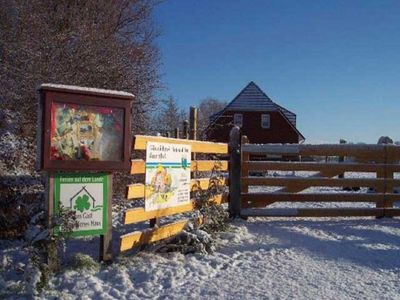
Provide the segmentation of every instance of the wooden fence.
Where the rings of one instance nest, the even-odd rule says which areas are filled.
[[[279,217],[284,216],[312,217],[355,216],[400,216],[400,209],[393,207],[393,202],[400,201],[400,194],[394,193],[394,187],[400,187],[400,179],[393,179],[393,172],[400,172],[400,147],[393,145],[356,145],[346,144],[324,145],[305,145],[297,144],[289,145],[267,144],[250,144],[245,136],[239,139],[238,129],[231,131],[231,148],[234,153],[231,167],[237,169],[231,179],[231,187],[240,186],[240,192],[236,191],[235,195],[231,195],[230,209],[232,215],[244,217],[259,216]],[[276,202],[372,202],[377,204],[374,208],[294,208],[265,208]],[[314,186],[323,187],[367,187],[374,192],[368,193],[351,193],[347,192],[321,193],[299,193],[306,189]],[[271,171],[310,171],[316,173],[308,177],[294,177],[274,176],[249,176],[255,172],[268,172]],[[327,157],[325,156],[348,157],[344,162],[340,159],[335,162],[301,162],[301,156],[311,157]],[[288,156],[297,156],[300,160],[295,162],[271,161],[255,159],[261,155]],[[376,178],[346,178],[341,176],[347,172],[361,172],[376,173]],[[249,186],[279,187],[279,189],[269,192],[255,193],[249,192]]]
[[[212,183],[210,178],[203,178],[206,173],[214,170],[229,171],[229,180],[222,177],[216,184],[220,186],[229,185],[229,210],[232,217],[252,217],[257,216],[280,217],[331,217],[364,216],[387,217],[400,216],[400,208],[393,208],[393,203],[400,200],[400,195],[394,192],[394,187],[400,187],[400,179],[394,179],[394,173],[400,172],[400,146],[390,145],[355,145],[347,144],[325,145],[310,145],[292,144],[288,145],[268,144],[250,144],[245,136],[241,137],[239,128],[235,127],[231,133],[229,148],[227,144],[196,141],[192,140],[138,135],[134,138],[133,151],[146,151],[147,142],[160,142],[191,145],[193,155],[191,166],[192,175],[191,184],[192,192],[208,189]],[[136,231],[120,236],[120,251],[125,251],[135,247],[168,238],[180,232],[188,222],[187,218],[165,224],[162,218],[197,210],[196,200],[194,199],[188,204],[152,211],[146,211],[143,206],[129,209],[124,212],[124,225],[150,221],[149,228],[142,231]],[[350,203],[369,202],[376,203],[375,207],[311,208],[267,208],[275,202],[346,202]],[[304,192],[307,188],[316,187],[367,187],[371,192],[315,192]],[[145,197],[145,186],[142,182],[128,185],[126,197],[129,201],[138,201]],[[273,171],[298,171],[315,172],[308,177],[272,176],[250,176],[254,174]],[[145,171],[145,159],[132,160],[131,175],[143,175]],[[349,178],[345,172],[363,172],[376,174],[376,178]],[[228,201],[228,193],[221,193],[213,196],[209,201],[219,205]],[[258,186],[269,187],[267,192],[255,193],[249,191],[249,186]],[[321,160],[309,161],[314,157],[336,157],[336,161]],[[296,158],[295,161],[276,161],[278,156]],[[216,158],[216,156],[225,156],[230,155],[229,161]],[[265,160],[268,156],[273,156],[275,161]],[[307,161],[301,161],[304,156]]]
[[[194,198],[191,203],[183,205],[152,211],[145,211],[144,207],[140,207],[129,209],[124,212],[124,224],[127,225],[146,221],[150,221],[150,228],[143,231],[137,231],[123,235],[120,240],[120,251],[125,251],[135,247],[168,238],[180,232],[185,226],[190,219],[184,219],[170,223],[165,224],[161,224],[161,218],[195,210],[197,206],[196,200]],[[214,156],[213,159],[195,160],[192,159],[191,166],[192,175],[191,184],[191,191],[194,192],[208,189],[211,184],[223,186],[227,185],[228,180],[221,178],[215,184],[215,179],[205,178],[201,178],[204,172],[220,171],[228,171],[228,160],[219,160],[215,155],[228,155],[228,144],[205,142],[191,140],[149,136],[136,135],[134,139],[133,146],[133,151],[146,151],[147,142],[157,142],[173,144],[181,144],[190,145],[193,153],[198,153],[204,156]],[[144,198],[145,194],[145,187],[144,183],[135,183],[127,186],[126,198],[130,201],[137,201]],[[132,160],[131,169],[131,175],[139,175],[145,173],[145,161],[141,159]],[[227,193],[221,193],[213,196],[209,201],[215,204],[220,204],[227,201]]]

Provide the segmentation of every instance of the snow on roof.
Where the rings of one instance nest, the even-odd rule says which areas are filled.
[[[127,92],[121,91],[103,89],[95,88],[85,87],[70,85],[57,84],[47,83],[46,83],[39,85],[38,90],[45,89],[49,90],[68,91],[77,93],[81,92],[85,93],[102,95],[106,95],[122,97],[127,97],[132,98],[135,96],[132,94]]]

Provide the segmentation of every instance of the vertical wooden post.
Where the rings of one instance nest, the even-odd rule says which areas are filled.
[[[54,231],[54,226],[53,222],[54,216],[54,190],[55,182],[54,177],[55,179],[54,173],[48,172],[46,175],[46,190],[45,201],[46,213],[45,211],[46,217],[46,224],[47,228],[52,235]],[[57,255],[57,249],[51,249],[55,251],[47,251],[47,263],[50,270],[54,272],[58,271],[60,267],[58,262]]]
[[[190,135],[189,139],[193,140],[197,140],[197,127],[198,113],[198,109],[195,107],[190,107]]]
[[[189,139],[189,122],[188,120],[184,120],[183,123],[183,138],[185,139]]]
[[[158,217],[154,218],[149,220],[149,227],[152,228],[160,227],[160,218]],[[144,244],[140,246],[140,250],[142,250],[146,249],[147,244]]]
[[[385,180],[385,183],[383,188],[379,187],[375,188],[378,193],[382,193],[385,194],[386,192],[386,184],[387,184],[386,180],[386,176],[387,176],[386,172],[387,166],[386,168],[387,162],[387,155],[386,144],[384,147],[383,160],[383,164],[385,164],[385,170],[383,171],[378,171],[376,172],[376,176],[377,178]],[[383,208],[386,206],[386,202],[387,201],[384,200],[376,202],[376,208]],[[384,217],[384,213],[383,215],[377,216],[377,218],[379,218]]]
[[[166,137],[169,138],[171,137],[171,133],[169,131],[166,133]]]
[[[240,133],[240,129],[238,126],[234,126],[230,132],[229,150],[230,154],[229,171],[229,213],[232,218],[236,218],[240,217],[241,213],[241,156]]]
[[[384,176],[385,180],[385,194],[388,193],[393,193],[394,191],[394,186],[392,182],[388,181],[394,179],[394,174],[392,170],[388,167],[389,164],[393,164],[396,160],[393,152],[395,149],[393,145],[385,145],[385,172]],[[393,203],[394,202],[385,200],[384,203],[384,207],[387,208],[393,208]]]
[[[177,127],[176,129],[175,127],[174,136],[176,138],[180,138],[180,136],[179,127]]]
[[[102,235],[100,235],[100,245],[99,260],[102,261],[111,261],[112,259],[112,206],[113,184],[113,175],[108,173],[107,178],[108,187],[107,204],[107,230],[106,234]]]
[[[339,156],[338,161],[340,163],[344,162],[344,156]],[[346,140],[342,139],[340,139],[339,143],[341,144],[345,144],[347,143]],[[342,173],[338,175],[338,178],[344,178],[344,173]]]
[[[244,164],[244,162],[246,162],[250,160],[250,155],[247,153],[245,153],[241,152],[241,177],[248,177],[249,175],[249,169],[247,164]],[[247,184],[243,184],[241,180],[241,192],[244,193],[248,193],[248,186]],[[241,145],[243,145],[249,142],[247,136],[242,136],[241,139]]]
[[[51,230],[53,226],[52,222],[54,209],[54,175],[51,173],[47,173],[46,176],[46,196],[45,200],[46,210],[46,224],[48,229]]]
[[[197,140],[197,125],[198,109],[195,107],[190,107],[190,124],[189,139],[192,140]],[[198,175],[197,172],[192,172],[192,178],[194,178]],[[192,160],[196,160],[196,153],[192,153]]]
[[[150,219],[150,223],[149,227],[152,228],[161,226],[160,225],[160,218],[152,218],[154,219]]]

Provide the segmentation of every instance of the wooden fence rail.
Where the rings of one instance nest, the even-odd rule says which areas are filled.
[[[138,207],[127,209],[124,213],[123,221],[125,225],[147,221],[150,221],[150,228],[143,231],[135,231],[121,236],[120,241],[120,251],[125,251],[135,247],[164,239],[177,234],[183,230],[189,219],[185,219],[177,221],[164,225],[160,225],[160,218],[179,214],[194,211],[198,205],[195,198],[190,203],[173,207],[166,208],[153,211],[146,211],[144,207]],[[147,146],[147,142],[155,142],[190,145],[193,153],[197,153],[219,155],[228,155],[228,144],[206,142],[183,139],[136,135],[134,139],[133,150],[138,151],[145,151]],[[191,192],[203,191],[215,186],[222,187],[229,185],[228,179],[222,177],[216,178],[196,178],[196,174],[204,174],[204,172],[222,171],[223,172],[228,170],[228,161],[216,159],[208,160],[191,160],[191,170],[193,175],[191,181]],[[127,186],[126,196],[127,200],[136,201],[145,197],[145,187],[144,183],[135,183]],[[131,175],[136,175],[145,174],[145,160],[139,159],[134,159],[131,163]],[[223,192],[212,197],[207,201],[217,205],[227,202],[228,194]],[[197,219],[197,223],[203,220]]]

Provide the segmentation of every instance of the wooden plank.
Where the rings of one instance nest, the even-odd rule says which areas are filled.
[[[205,178],[200,178],[198,179],[191,179],[191,191],[206,190],[213,186],[225,186],[229,184],[229,180],[226,178],[215,179]]]
[[[138,231],[123,235],[120,238],[120,252],[125,251],[134,248],[134,247],[147,244],[171,237],[177,234],[182,231],[185,226],[190,220],[186,219],[181,221],[176,222],[160,227],[146,230],[142,232]]]
[[[252,217],[360,217],[371,216],[380,217],[384,215],[384,209],[374,208],[297,208],[299,209],[294,208],[280,209],[282,208],[266,209],[252,209],[248,208],[246,209],[242,209],[241,216]],[[393,211],[392,214],[395,214],[399,212]]]
[[[400,172],[400,164],[391,164],[387,165],[383,164],[363,163],[328,163],[306,162],[282,162],[260,161],[248,161],[244,163],[246,163],[250,171],[267,171],[271,170],[278,171],[327,171],[334,170],[338,172],[371,172],[384,171],[385,169],[389,170],[393,172]]]
[[[297,193],[302,191],[310,187],[310,185],[306,182],[305,182],[301,184],[295,184],[297,185],[290,184],[283,188],[275,192],[286,192]],[[309,176],[305,178],[315,178],[326,177],[331,178],[339,175],[340,173],[334,170],[325,170],[315,174]]]
[[[142,207],[129,209],[124,212],[124,224],[130,224],[145,221],[156,218],[187,212],[194,210],[196,207],[196,201],[192,199],[191,203],[163,209],[152,211],[147,211]],[[228,197],[227,194],[221,194],[216,196],[208,201],[214,204],[219,205],[226,202]]]
[[[380,188],[384,187],[386,183],[384,179],[355,178],[345,178],[341,179],[337,178],[303,178],[281,177],[270,178],[256,177],[246,177],[241,179],[247,184],[256,186],[258,185],[279,186],[292,185],[292,186],[308,184],[306,185],[311,186],[317,186],[340,187],[345,187],[349,186],[360,187],[371,187]],[[388,179],[387,181],[392,184],[400,185],[400,179]]]
[[[228,161],[224,160],[219,161],[215,160],[192,160],[191,163],[191,171],[194,172],[198,172],[211,171],[215,170],[224,171],[228,170]],[[131,173],[129,173],[133,175],[136,174],[144,174],[145,172],[145,161],[140,159],[136,160],[132,160],[131,163]]]
[[[387,217],[396,217],[400,216],[400,209],[398,208],[385,208],[384,211],[384,216]]]
[[[144,174],[145,172],[145,161],[141,159],[134,159],[136,160],[131,160],[131,169],[130,173],[131,175],[138,174]]]
[[[299,144],[288,144],[284,145],[280,144],[242,144],[242,152],[245,152],[253,154],[275,154],[279,155],[283,154],[294,155],[299,155],[300,153],[300,149]]]
[[[340,156],[369,157],[374,158],[382,156],[384,152],[385,146],[381,145],[371,144],[364,145],[344,144],[335,144],[331,145],[300,145],[300,155],[309,156],[315,155],[322,156]]]
[[[169,138],[152,136],[135,135],[134,144],[133,146],[134,150],[146,150],[146,146],[148,141],[154,142],[158,142],[172,144],[180,144],[191,145],[192,149],[192,152],[201,153],[228,154],[228,144],[222,143],[215,143],[209,142],[197,141],[182,139]]]
[[[254,154],[272,154],[291,155],[314,156],[345,156],[364,157],[373,159],[378,158],[383,156],[385,147],[384,145],[368,144],[363,145],[341,144],[329,144],[319,145],[297,144],[247,144],[242,146],[242,151]]]
[[[388,144],[390,145],[386,145],[386,150],[388,158],[390,158],[389,161],[396,161],[400,160],[400,146],[398,145],[392,145]]]
[[[258,206],[263,204],[268,205],[275,202],[375,202],[385,200],[391,202],[400,201],[400,194],[389,194],[357,193],[306,193],[302,194],[282,193],[242,193],[242,202],[249,202]]]
[[[202,178],[198,179],[191,179],[191,191],[203,190],[207,190],[210,186],[214,185],[223,186],[228,185],[228,179],[226,178],[222,178],[219,180],[214,179],[212,180],[209,178]],[[137,199],[144,198],[145,194],[145,185],[143,184],[131,184],[127,186],[127,190],[126,197],[128,200],[131,199]]]
[[[145,192],[145,185],[143,184],[131,184],[127,186],[126,198],[129,200],[129,199],[133,199],[144,198]]]
[[[191,171],[196,172],[211,171],[215,170],[224,171],[228,170],[228,161],[224,160],[216,161],[218,160],[193,160],[191,163]]]

